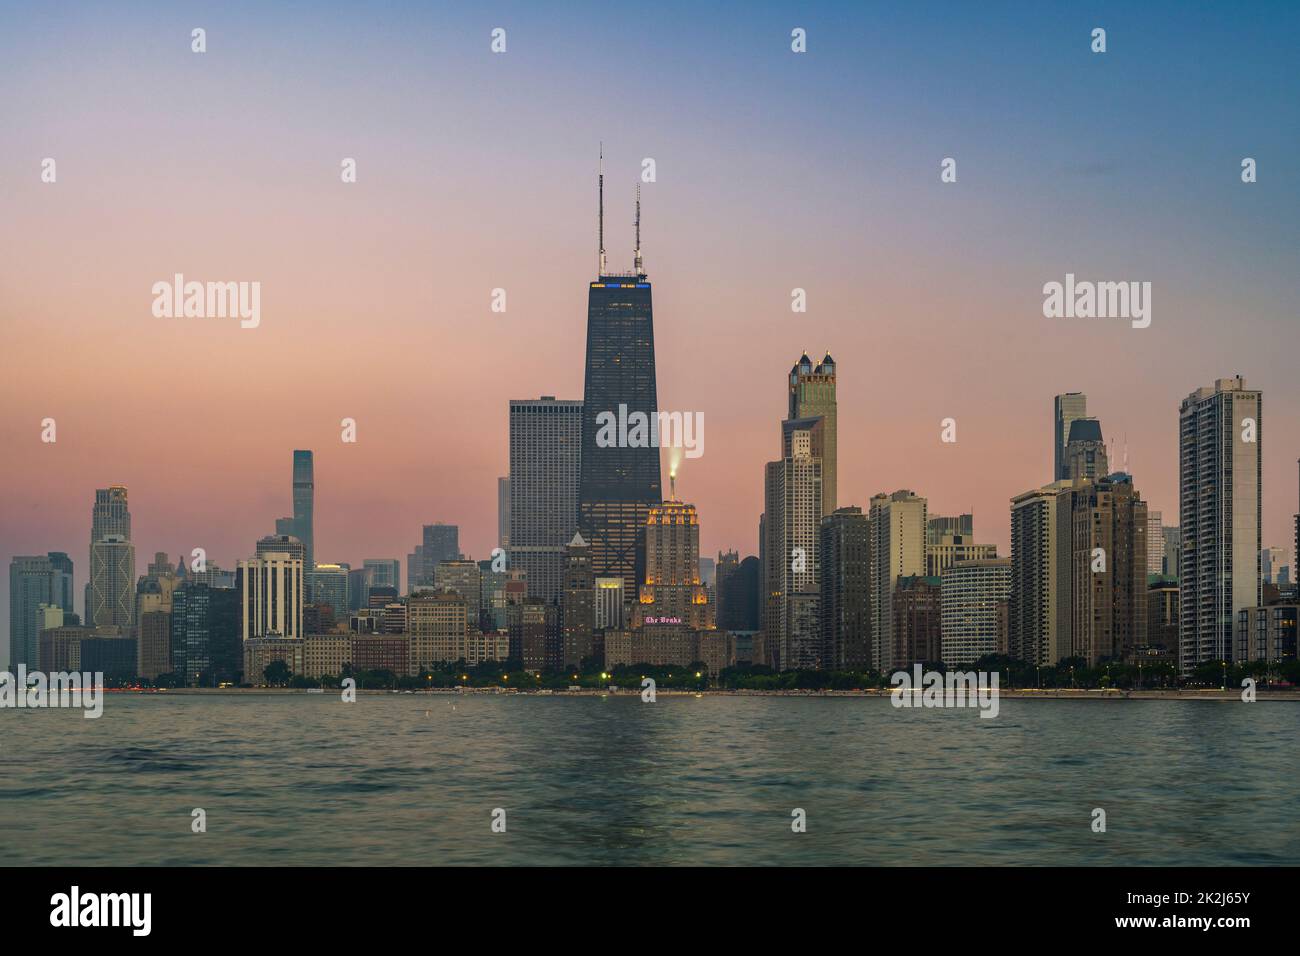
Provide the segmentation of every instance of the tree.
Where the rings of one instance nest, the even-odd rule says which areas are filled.
[[[283,687],[289,682],[293,675],[287,664],[282,660],[275,660],[264,668],[264,678],[268,686]]]

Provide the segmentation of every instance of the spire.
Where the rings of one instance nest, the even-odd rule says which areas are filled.
[[[634,271],[638,277],[644,274],[641,250],[640,231],[640,222],[641,218],[640,209],[640,182],[638,181],[636,193],[635,236]]]
[[[600,144],[598,184],[599,196],[598,228],[599,236],[599,252],[598,277],[604,276],[607,272],[606,254],[603,239],[603,140]]]

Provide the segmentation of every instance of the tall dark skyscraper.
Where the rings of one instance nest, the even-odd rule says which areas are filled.
[[[649,441],[634,441],[633,416],[644,415],[647,426],[658,419],[651,286],[643,269],[640,247],[640,206],[638,193],[634,269],[626,274],[608,270],[603,240],[603,158],[600,181],[600,232],[598,277],[589,286],[587,335],[580,470],[578,527],[591,549],[593,570],[596,577],[622,577],[627,601],[637,594],[642,569],[645,526],[650,507],[662,502],[659,449]],[[600,440],[602,415],[630,425],[617,428],[617,441]]]
[[[313,452],[309,450],[293,450],[293,512],[294,534],[302,543],[305,551],[304,574],[308,582],[315,566],[314,559],[314,475]]]

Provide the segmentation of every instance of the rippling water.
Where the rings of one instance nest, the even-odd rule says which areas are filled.
[[[1268,702],[1002,700],[1000,717],[981,720],[976,710],[895,710],[886,698],[662,697],[651,706],[635,696],[591,697],[364,695],[350,706],[331,695],[108,697],[102,719],[86,720],[79,711],[0,711],[0,844],[6,864],[939,864],[1194,865],[1295,863],[1300,856],[1296,761],[1300,705]],[[1091,832],[1092,808],[1106,809],[1108,833]],[[206,809],[208,832],[191,833],[191,810]],[[791,809],[807,811],[807,833],[791,832]],[[490,832],[491,813],[506,810],[507,833]]]

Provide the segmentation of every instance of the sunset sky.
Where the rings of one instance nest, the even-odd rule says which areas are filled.
[[[839,362],[839,495],[842,506],[905,486],[927,497],[933,514],[974,511],[977,537],[1007,551],[1010,497],[1050,480],[1052,395],[1082,390],[1152,506],[1177,523],[1177,405],[1191,390],[1237,373],[1263,392],[1264,545],[1290,546],[1300,452],[1300,378],[1296,372],[1300,170],[1299,8],[1291,4],[910,4],[744,4],[709,5],[506,4],[431,10],[422,4],[0,4],[0,356],[0,541],[4,555],[68,551],[84,586],[93,489],[120,482],[129,488],[139,573],[157,551],[205,550],[228,568],[290,511],[291,449],[315,450],[317,561],[407,556],[426,522],[459,523],[463,551],[482,559],[496,543],[496,478],[508,472],[507,411],[510,398],[582,398],[586,293],[596,265],[596,155],[605,143],[607,246],[613,268],[631,268],[633,198],[643,156],[656,159],[658,181],[643,185],[643,250],[654,293],[660,407],[705,413],[706,454],[679,469],[678,491],[700,508],[702,550],[756,553],[764,464],[778,453],[786,374],[802,350]],[[1082,279],[1151,281],[1153,324],[1138,331],[1121,319],[1044,319],[1042,286],[1070,272]],[[178,272],[190,279],[261,282],[261,327],[241,330],[237,320],[154,318],[150,286]],[[1242,157],[1258,160],[1258,183],[1241,183]],[[358,421],[358,443],[340,442],[341,418]],[[507,29],[507,53],[489,52],[490,30]],[[957,418],[957,444],[939,442],[943,418]],[[942,158],[957,159],[958,182],[939,182]],[[807,29],[808,53],[790,52],[792,28]],[[340,182],[342,158],[357,159],[358,183]],[[792,288],[807,289],[808,313],[790,312]],[[208,53],[190,52],[191,28],[206,29]],[[507,313],[489,311],[494,287],[507,289]],[[1089,51],[1095,26],[1107,29],[1107,53]],[[57,183],[41,183],[42,158],[57,160]],[[40,442],[43,418],[57,420],[57,443]]]

